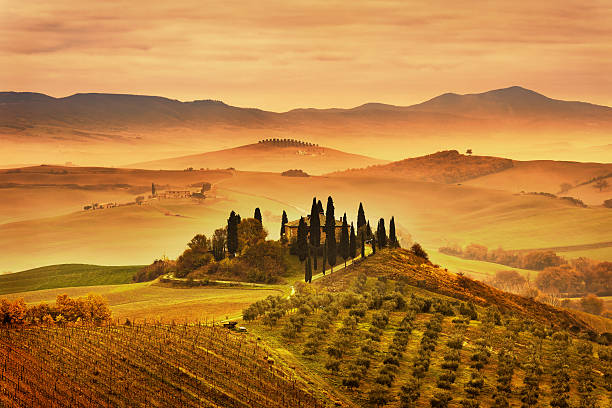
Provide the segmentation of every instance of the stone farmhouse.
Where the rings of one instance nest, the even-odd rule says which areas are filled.
[[[293,239],[297,239],[298,228],[300,220],[298,219],[285,224],[284,235],[289,242]],[[324,244],[326,235],[326,228],[325,224],[326,222],[326,218],[323,213],[319,214],[319,218],[321,229],[321,244]],[[339,241],[341,233],[342,227],[342,219],[336,219],[335,222],[335,231],[336,241]],[[305,219],[308,230],[310,230],[310,214]]]

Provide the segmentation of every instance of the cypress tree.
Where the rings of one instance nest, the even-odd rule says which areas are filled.
[[[373,235],[370,225],[369,221],[367,221],[366,232],[366,239],[372,239]]]
[[[288,222],[288,218],[285,210],[283,210],[282,218],[281,223],[281,228],[280,235],[281,239],[285,239],[286,241],[285,231],[285,227]]]
[[[307,235],[308,233],[306,223],[303,217],[301,217],[299,222],[297,234],[297,251],[299,259],[301,262],[305,260],[308,254],[308,248]]]
[[[235,211],[231,211],[230,215],[227,221],[227,247],[229,256],[233,258],[238,249],[238,225],[240,221],[240,216],[235,213]]]
[[[323,252],[323,263],[322,270],[324,276],[325,274],[325,273],[327,262],[327,252],[326,247],[327,249],[327,237],[325,241],[325,246]]]
[[[260,209],[257,207],[255,210],[254,215],[254,219],[258,220],[260,223],[264,223],[262,221],[262,217]]]
[[[375,255],[376,253],[376,239],[374,236],[371,240],[371,242],[372,254]]]
[[[346,269],[346,262],[350,255],[350,242],[349,230],[346,217],[346,212],[343,217],[340,241],[340,254],[344,261],[345,267]]]
[[[336,263],[337,250],[336,249],[335,224],[335,216],[334,209],[333,200],[330,195],[327,202],[326,219],[326,224],[325,226],[326,230],[327,252],[327,261],[331,268],[331,272],[333,272],[333,267]]]
[[[366,220],[364,211],[362,203],[360,202],[358,211],[357,220],[357,229],[359,230],[362,226],[366,225]]]
[[[319,199],[317,203],[318,209],[320,214],[324,214],[324,211],[322,203]]]
[[[305,265],[305,282],[310,283],[311,283],[312,279],[312,275],[311,260],[310,254],[309,254],[306,260]]]
[[[387,237],[385,228],[384,219],[380,218],[377,230],[377,239],[379,246],[380,249],[386,247],[387,243]]]
[[[361,234],[361,255],[362,259],[365,258],[365,234],[363,231]]]
[[[394,217],[392,215],[389,226],[389,245],[394,248],[399,246],[399,244],[396,236],[395,225]]]
[[[357,254],[356,253],[357,250],[356,245],[356,238],[355,229],[353,225],[353,223],[351,223],[350,231],[349,246],[349,250],[350,256],[353,260],[355,258]]]
[[[153,182],[151,188],[152,196],[156,196],[156,188],[154,183]]]
[[[312,202],[310,220],[310,244],[314,249],[314,270],[317,271],[317,261],[318,249],[320,246],[321,231],[320,224],[320,213],[317,202],[315,197]]]

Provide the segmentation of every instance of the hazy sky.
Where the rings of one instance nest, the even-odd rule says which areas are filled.
[[[299,107],[348,107],[371,101],[408,105],[447,92],[469,93],[515,85],[534,89],[552,97],[612,105],[612,0],[539,2],[531,0],[492,1],[476,0],[422,1],[356,0],[334,1],[269,0],[169,1],[0,0],[0,88],[4,90],[35,91],[63,97],[78,92],[134,93],[160,95],[183,100],[217,98],[234,105],[259,107],[278,111]]]

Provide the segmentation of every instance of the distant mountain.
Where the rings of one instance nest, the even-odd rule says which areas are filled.
[[[86,93],[57,98],[37,93],[0,92],[0,140],[12,141],[24,150],[4,158],[0,152],[0,161],[39,162],[43,160],[57,162],[71,161],[92,164],[118,164],[192,153],[222,149],[271,137],[300,139],[362,154],[395,159],[409,151],[414,155],[437,149],[473,149],[493,155],[509,155],[516,159],[534,158],[605,161],[604,153],[595,147],[608,144],[612,125],[612,108],[581,102],[556,100],[527,89],[515,86],[481,93],[461,95],[448,93],[416,105],[404,106],[369,103],[349,109],[296,109],[281,113],[231,106],[219,101],[201,100],[186,102],[156,96]],[[40,143],[46,141],[63,144],[61,152],[44,148],[39,152],[24,147],[24,143]],[[102,154],[100,149],[90,151],[89,143],[103,143],[107,150]]]
[[[191,167],[195,169],[206,168],[212,169],[233,167],[238,170],[274,172],[278,173],[292,169],[300,169],[309,174],[320,174],[368,165],[386,163],[386,161],[364,156],[352,154],[329,148],[306,144],[296,141],[261,141],[263,142],[228,149],[180,157],[131,164],[124,167],[148,169],[185,169]]]
[[[175,128],[230,126],[249,128],[287,128],[309,124],[303,121],[318,123],[333,121],[336,128],[359,120],[386,126],[394,121],[405,122],[437,122],[444,120],[463,124],[488,122],[492,119],[506,119],[514,121],[553,120],[559,121],[576,120],[612,124],[612,108],[581,102],[571,102],[552,99],[531,90],[516,86],[482,93],[461,95],[452,93],[444,94],[422,103],[410,106],[399,106],[376,103],[369,103],[350,109],[297,109],[282,113],[270,112],[258,109],[233,107],[220,101],[202,100],[183,102],[163,97],[119,94],[82,93],[62,98],[54,98],[43,94],[26,92],[0,92],[0,124],[5,134],[9,130],[21,130],[37,126],[63,125],[68,128],[95,129],[112,133],[133,126],[147,128]]]

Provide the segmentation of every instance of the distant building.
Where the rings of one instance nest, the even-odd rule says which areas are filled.
[[[299,219],[294,221],[289,222],[285,225],[284,234],[288,241],[290,241],[295,238],[297,239],[298,228],[300,220]],[[326,219],[325,215],[321,213],[319,217],[321,232],[321,245],[325,242],[326,233],[325,235],[326,228],[325,223],[326,223]],[[336,241],[340,240],[341,231],[343,222],[342,223],[342,219],[336,219],[335,222],[335,231]],[[310,215],[308,215],[305,220],[308,230],[310,230]]]
[[[156,194],[156,197],[160,198],[171,199],[190,198],[192,195],[191,191],[185,190],[176,190],[178,191],[168,190],[170,191],[165,191],[161,193]]]

